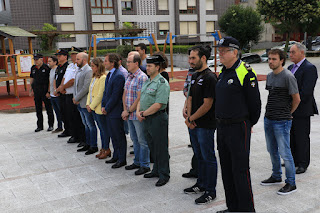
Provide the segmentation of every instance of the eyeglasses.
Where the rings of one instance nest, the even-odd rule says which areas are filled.
[[[223,50],[218,50],[219,55],[220,54],[224,54],[230,51],[233,51],[233,49],[227,49]]]
[[[135,63],[132,61],[128,61],[125,63]]]

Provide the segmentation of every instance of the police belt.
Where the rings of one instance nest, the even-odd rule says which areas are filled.
[[[231,124],[240,123],[246,120],[248,120],[248,117],[244,117],[244,118],[228,119],[224,119],[216,118],[217,122],[220,124]]]
[[[147,118],[151,118],[166,112],[165,110],[160,110],[155,113],[151,115],[147,116],[144,117]]]

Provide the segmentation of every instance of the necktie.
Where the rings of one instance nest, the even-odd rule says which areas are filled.
[[[294,74],[296,71],[298,67],[298,65],[294,64],[292,69],[291,70],[292,73]]]
[[[109,80],[111,75],[110,71],[107,75],[106,80],[107,85]]]

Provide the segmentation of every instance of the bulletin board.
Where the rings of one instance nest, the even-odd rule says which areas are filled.
[[[34,62],[33,55],[19,55],[17,56],[17,60],[18,76],[21,77],[26,76],[30,76],[31,68],[34,64]]]

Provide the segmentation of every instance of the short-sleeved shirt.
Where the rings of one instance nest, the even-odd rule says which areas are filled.
[[[135,102],[138,96],[138,92],[140,92],[142,88],[143,83],[148,79],[147,75],[144,73],[139,69],[133,74],[131,73],[129,74],[124,87],[126,94],[125,92],[126,101],[126,105],[127,109],[129,109],[131,105]],[[129,120],[137,120],[136,114],[135,111],[133,112],[131,112],[129,116]]]
[[[291,113],[292,101],[292,97],[291,95],[299,93],[296,79],[292,73],[289,70],[285,69],[276,75],[272,72],[268,74],[266,84],[266,88],[269,92],[265,116],[266,117],[271,120],[289,120],[292,118]]]
[[[53,82],[54,83],[56,68],[52,69],[50,71],[49,81],[50,79],[50,96],[52,97],[56,97],[54,94],[54,86]]]
[[[214,102],[213,103],[210,109],[206,114],[199,118],[195,120],[198,129],[199,128],[216,129],[215,114],[215,87],[217,82],[217,78],[216,74],[212,72],[209,68],[208,68],[200,72],[196,72],[192,75],[191,84],[189,95],[192,99],[192,104],[191,115],[195,113],[203,104],[204,102],[204,98],[212,98]]]
[[[77,63],[70,63],[68,66],[64,75],[64,85],[69,81],[73,79],[75,79],[76,72],[78,68],[79,67],[75,64]],[[66,94],[73,94],[74,88],[74,86],[73,86],[66,88]]]
[[[61,83],[65,73],[68,66],[68,62],[66,62],[62,65],[58,65],[58,66],[56,70],[56,76],[55,74],[56,82],[56,87],[59,87]]]
[[[33,82],[31,86],[32,86],[33,90],[39,89],[41,88],[45,89],[44,87],[49,85],[49,82],[50,68],[47,66],[48,65],[43,63],[41,67],[39,68],[35,65],[34,64],[31,68],[30,78],[33,78]],[[48,87],[46,90],[48,91]]]
[[[162,106],[159,110],[164,110],[167,106],[169,99],[170,91],[170,87],[168,82],[162,77],[160,73],[152,80],[149,78],[143,85],[141,90],[140,105],[140,111],[144,111],[146,110],[155,103],[159,103],[163,105]]]

